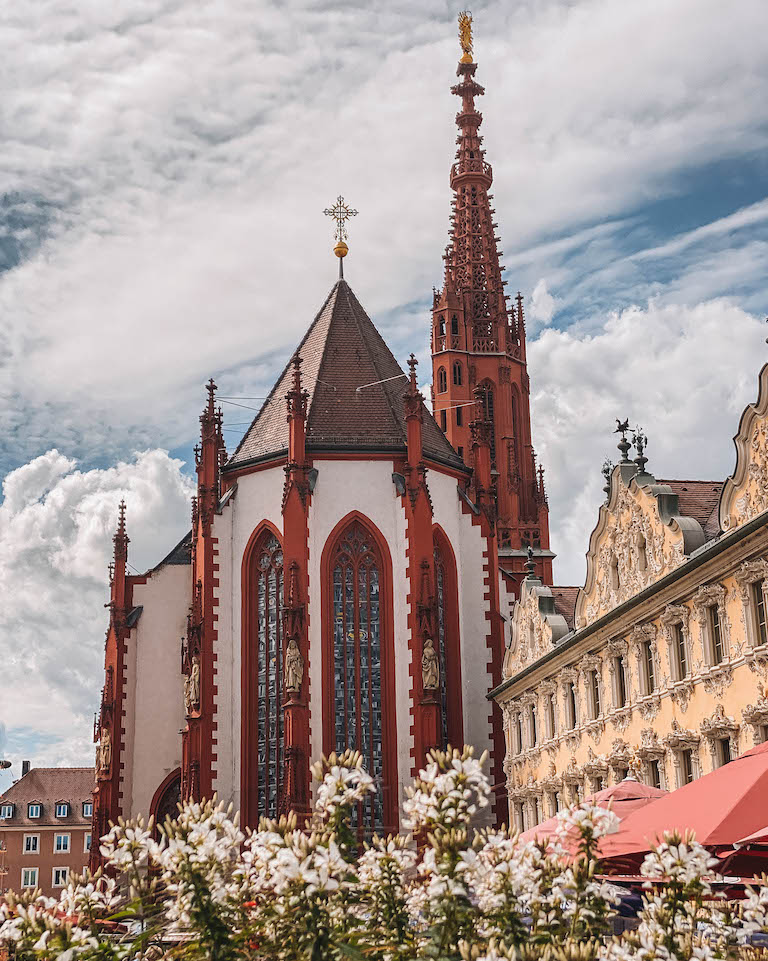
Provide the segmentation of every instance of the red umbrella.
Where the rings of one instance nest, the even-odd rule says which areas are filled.
[[[768,845],[768,825],[734,842],[734,847],[741,847],[749,845]]]
[[[588,797],[585,801],[605,808],[610,807],[620,820],[662,796],[668,792],[647,785],[629,777]],[[525,841],[538,839],[543,840],[557,836],[562,824],[557,817],[553,817],[520,834],[520,840]],[[571,831],[559,837],[560,843],[574,854],[579,838],[576,832]]]
[[[661,798],[646,808],[628,816],[622,823],[618,833],[603,838],[600,844],[601,858],[623,858],[644,853],[662,837],[665,831],[694,832],[698,842],[709,847],[728,846],[765,826],[768,791],[768,742],[752,749],[731,762]]]

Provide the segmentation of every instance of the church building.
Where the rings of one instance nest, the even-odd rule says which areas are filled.
[[[255,826],[260,816],[311,809],[309,765],[323,753],[358,748],[379,789],[359,815],[361,830],[398,831],[405,787],[432,747],[468,743],[490,751],[497,802],[487,819],[507,819],[502,711],[487,695],[500,684],[511,607],[530,561],[542,583],[552,583],[547,508],[542,474],[532,448],[522,296],[510,304],[504,290],[491,198],[492,170],[484,155],[475,100],[484,90],[475,80],[469,18],[460,22],[463,55],[458,67],[458,152],[449,176],[454,200],[442,291],[434,293],[431,324],[433,417],[419,392],[413,354],[404,372],[343,276],[348,209],[340,197],[336,207],[338,278],[234,454],[226,453],[213,379],[201,417],[191,530],[156,567],[140,576],[127,573],[129,510],[122,504],[114,544],[104,686],[94,734],[98,747],[93,830],[99,837],[119,815],[172,813],[179,798],[217,797],[234,803],[246,825]]]

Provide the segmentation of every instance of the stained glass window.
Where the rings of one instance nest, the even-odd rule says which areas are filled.
[[[495,410],[493,386],[489,382],[485,382],[480,385],[482,390],[482,401],[485,419],[491,424],[490,438],[491,460],[495,464],[496,458],[495,435]]]
[[[447,707],[447,680],[446,657],[447,624],[446,601],[446,572],[442,553],[439,547],[434,548],[434,557],[437,591],[438,651],[440,673],[439,671],[441,719],[441,744],[445,748],[449,741]]]
[[[377,781],[377,793],[369,797],[356,813],[355,823],[366,830],[379,830],[385,826],[382,792],[384,773],[382,718],[382,677],[380,584],[381,564],[379,554],[371,537],[359,522],[353,521],[338,541],[332,561],[333,651],[334,673],[333,677],[334,745],[337,753],[349,748],[360,750],[364,765]]]
[[[257,713],[257,794],[258,814],[272,818],[277,817],[284,748],[283,715],[281,707],[283,676],[282,624],[281,613],[283,602],[283,556],[279,540],[271,533],[266,535],[257,553],[256,592],[257,606],[257,657],[256,661]]]

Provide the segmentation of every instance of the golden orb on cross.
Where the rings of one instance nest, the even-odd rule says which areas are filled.
[[[324,210],[324,214],[333,218],[335,222],[334,233],[336,243],[333,249],[335,254],[338,258],[342,258],[346,256],[349,249],[345,241],[349,238],[346,227],[346,221],[350,218],[357,215],[358,211],[350,208],[344,199],[342,195],[339,195],[334,205]]]

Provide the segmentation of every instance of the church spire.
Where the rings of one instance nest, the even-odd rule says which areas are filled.
[[[459,16],[459,36],[462,54],[456,70],[459,81],[450,90],[461,101],[455,120],[458,130],[456,156],[449,175],[453,194],[449,243],[446,249],[443,289],[434,293],[432,338],[434,411],[440,427],[468,466],[473,467],[478,448],[470,430],[472,403],[479,388],[489,435],[492,487],[488,494],[495,500],[501,565],[516,590],[524,576],[528,545],[533,548],[538,573],[544,583],[551,583],[551,553],[549,549],[548,512],[541,479],[537,474],[530,422],[530,386],[526,362],[525,327],[522,294],[508,304],[491,192],[493,169],[486,159],[480,128],[483,119],[475,101],[486,92],[476,79],[478,66],[474,59],[471,17],[466,12]]]

